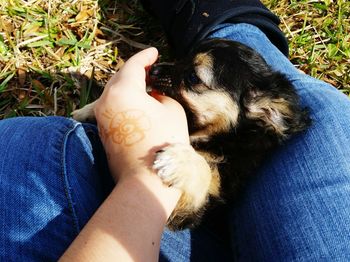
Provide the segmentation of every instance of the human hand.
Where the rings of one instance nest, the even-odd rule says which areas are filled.
[[[102,141],[106,151],[111,172],[115,180],[119,180],[129,176],[141,173],[149,173],[152,168],[155,152],[159,150],[163,147],[171,143],[189,143],[189,138],[186,117],[183,108],[174,100],[168,97],[156,94],[152,97],[146,93],[146,69],[156,61],[158,53],[155,48],[149,48],[138,53],[128,60],[118,73],[115,74],[107,84],[102,95],[97,101],[94,110]]]

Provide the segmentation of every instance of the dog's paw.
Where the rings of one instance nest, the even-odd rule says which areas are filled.
[[[161,178],[164,184],[181,189],[183,185],[188,178],[188,169],[192,168],[192,163],[188,163],[189,157],[190,159],[195,152],[194,149],[190,145],[178,144],[172,144],[157,152],[155,158],[153,165],[153,169],[157,171],[157,175]]]
[[[157,175],[162,179],[163,183],[164,183],[170,186],[177,186],[176,171],[178,163],[174,163],[176,162],[176,157],[166,154],[162,153],[164,152],[163,150],[156,153],[156,159],[153,165],[153,169],[157,170]]]
[[[80,122],[94,122],[96,121],[94,111],[95,102],[94,102],[84,106],[83,108],[76,110],[71,113],[72,118]]]
[[[205,159],[194,150],[192,146],[183,144],[171,144],[156,153],[153,169],[156,170],[158,176],[162,179],[163,183],[169,186],[177,188],[183,191],[182,201],[187,203],[179,203],[184,207],[195,210],[203,206],[207,199],[209,193],[209,189],[212,177],[210,168]]]

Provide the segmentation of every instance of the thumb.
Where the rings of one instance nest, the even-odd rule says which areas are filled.
[[[146,79],[146,69],[150,66],[157,60],[158,56],[158,51],[155,47],[151,47],[141,51],[132,56],[129,60],[127,60],[120,70],[120,71],[113,75],[106,85],[104,89],[109,89],[113,86],[118,82],[123,82],[119,86],[119,88],[125,86],[126,88],[133,87],[133,88],[140,87],[144,88]]]
[[[143,68],[144,68],[151,65],[157,60],[158,56],[158,50],[154,47],[150,47],[139,52],[134,55],[128,60],[126,64],[138,64],[143,66]]]
[[[158,52],[156,48],[152,47],[141,51],[134,55],[128,60],[126,62],[122,68],[121,67],[120,73],[121,77],[125,78],[126,79],[133,79],[136,77],[135,76],[140,79],[142,75],[143,80],[145,80],[145,70],[150,66],[157,60],[158,56]]]

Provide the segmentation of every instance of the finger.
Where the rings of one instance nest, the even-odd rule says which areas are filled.
[[[136,64],[144,66],[142,67],[144,68],[151,65],[157,60],[158,56],[158,50],[154,47],[150,47],[139,52],[132,56],[126,63],[127,64]]]
[[[127,61],[123,67],[120,72],[122,76],[126,78],[130,77],[134,78],[136,77],[140,79],[145,80],[145,69],[149,67],[157,60],[158,56],[158,51],[156,48],[152,47],[147,49],[146,49],[139,52],[133,56]],[[136,74],[140,74],[141,75],[136,75]]]
[[[118,82],[122,82],[125,81],[127,86],[132,82],[132,87],[145,87],[145,81],[146,77],[145,74],[146,68],[150,67],[158,58],[158,50],[153,47],[146,49],[139,52],[133,56],[128,60],[126,62],[120,70],[120,71],[113,75],[106,85],[105,89],[109,89],[112,86]],[[119,86],[123,86],[123,84]]]

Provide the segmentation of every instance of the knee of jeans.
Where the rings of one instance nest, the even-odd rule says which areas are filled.
[[[94,159],[92,152],[93,148],[89,138],[85,130],[82,125],[83,124],[77,123],[76,123],[75,127],[72,131],[68,138],[70,141],[67,142],[67,146],[69,143],[73,143],[73,145],[69,145],[73,148],[78,149],[75,147],[81,147],[83,151],[86,155],[88,160],[92,163],[93,163]]]
[[[75,128],[66,136],[66,140],[64,144],[63,159],[65,186],[69,204],[78,230],[80,231],[81,229],[107,196],[114,184],[109,174],[107,162],[103,148],[98,138],[97,128],[94,126],[85,125],[75,122]]]
[[[0,224],[4,225],[2,239],[7,239],[8,246],[16,247],[21,246],[24,251],[18,255],[15,251],[13,256],[28,255],[35,251],[37,246],[44,243],[51,252],[50,256],[57,256],[72,240],[78,232],[74,222],[66,191],[63,168],[62,163],[66,156],[64,148],[69,137],[75,137],[78,142],[74,144],[76,148],[90,149],[87,139],[78,130],[81,125],[71,119],[60,117],[24,117],[0,121],[0,149],[1,153],[0,164],[1,185],[2,199],[4,204],[1,208]]]

